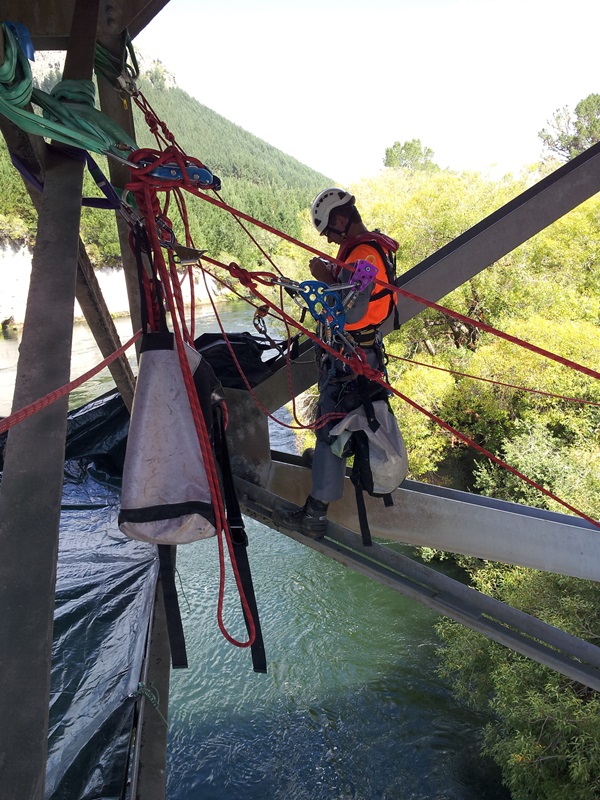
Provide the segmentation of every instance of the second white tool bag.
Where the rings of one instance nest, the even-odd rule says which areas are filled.
[[[355,472],[359,472],[362,488],[372,496],[384,496],[394,491],[405,480],[408,469],[408,462],[406,448],[395,417],[386,401],[376,401],[371,404],[377,425],[370,422],[363,404],[351,412],[331,430],[330,435],[336,437],[331,450],[337,455],[343,457],[354,455],[355,461]]]
[[[363,491],[374,497],[382,497],[386,506],[393,505],[392,494],[405,479],[408,471],[408,462],[406,448],[395,417],[387,401],[383,400],[371,402],[366,400],[363,404],[351,412],[331,430],[330,435],[333,440],[331,447],[334,453],[343,458],[354,456],[351,478],[355,488],[358,516],[364,546],[370,546],[372,542]]]
[[[216,535],[215,516],[207,474],[173,335],[169,333],[150,333],[143,336],[140,360],[124,465],[119,526],[122,532],[132,538],[158,544],[183,544]],[[197,351],[185,345],[188,361],[197,386],[201,386],[199,397],[206,425],[212,435],[212,402],[221,400],[220,386],[208,364]]]

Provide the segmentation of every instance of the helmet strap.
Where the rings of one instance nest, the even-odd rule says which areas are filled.
[[[352,216],[350,216],[344,229],[340,234],[341,239],[344,240],[346,239],[348,235],[349,229],[352,223]]]

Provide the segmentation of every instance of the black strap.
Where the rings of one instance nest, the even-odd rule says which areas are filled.
[[[151,309],[147,309],[146,294],[144,288],[144,275],[146,268],[143,257],[144,252],[152,275],[152,285],[154,289],[160,317],[160,331],[164,333],[168,332],[162,286],[152,256],[152,249],[146,228],[140,223],[135,223],[133,230],[134,255],[136,259],[141,306],[141,320],[143,330],[153,329],[153,325],[149,326],[149,316]]]
[[[175,583],[175,574],[173,558],[175,547],[170,545],[158,545],[158,549],[160,568],[160,576],[162,587],[171,655],[172,667],[175,669],[188,667],[185,639]]]
[[[254,672],[267,673],[266,657],[260,622],[247,551],[248,541],[234,483],[225,433],[223,416],[219,407],[215,411],[215,454],[221,469],[221,474],[226,511],[233,545],[233,554],[243,590],[254,626],[255,636],[251,649],[253,668]],[[242,605],[247,632],[250,633],[250,621]]]
[[[376,417],[373,404],[369,392],[370,381],[363,375],[358,375],[356,380],[360,399],[365,411],[365,413],[369,426],[373,432],[376,432],[380,426],[380,424]]]
[[[349,331],[355,341],[359,346],[372,345],[375,343],[379,329],[377,326],[370,326],[370,327]]]
[[[363,546],[372,546],[372,540],[367,515],[363,492],[359,481],[354,482],[358,516]]]

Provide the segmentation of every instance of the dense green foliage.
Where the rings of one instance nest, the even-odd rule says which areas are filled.
[[[595,143],[600,141],[600,94],[592,94],[578,102],[573,115],[567,106],[556,111],[549,123],[549,129],[545,128],[538,134],[544,145],[550,153],[565,161],[578,155]]]
[[[453,681],[457,691],[468,703],[480,708],[488,703],[497,721],[488,725],[484,733],[485,749],[499,763],[514,800],[596,800],[600,794],[600,698],[598,694],[479,635],[454,623],[445,622],[437,626],[445,644],[443,673]],[[597,644],[600,616],[598,584],[519,568],[489,564],[474,573],[473,582],[477,588],[538,616],[548,622]]]
[[[386,148],[384,162],[384,166],[396,169],[423,170],[434,170],[439,169],[438,165],[433,162],[434,151],[423,145],[419,139],[413,139],[402,144],[396,141],[392,147]]]
[[[447,307],[583,364],[597,364],[600,357],[600,302],[597,239],[600,226],[600,200],[595,197],[442,300]],[[510,389],[392,360],[389,366],[391,384],[502,458],[514,438],[533,428],[544,429],[546,438],[555,437],[573,456],[593,453],[600,446],[600,415],[598,408]],[[525,188],[526,179],[492,182],[476,175],[457,175],[446,172],[391,171],[354,189],[370,223],[377,224],[401,242],[398,257],[399,272],[411,267]],[[597,381],[449,318],[428,309],[388,338],[388,352],[463,373],[599,402],[600,390]],[[452,467],[451,483],[487,491],[506,498],[505,482],[511,480],[490,475],[496,468],[448,434],[435,430],[435,424],[398,401],[398,409],[411,457],[411,473],[420,479]],[[546,499],[528,487],[521,496],[515,486],[508,494],[536,505],[547,505]],[[589,497],[570,497],[569,503],[582,502],[590,513],[599,513],[596,505],[589,509]],[[560,495],[558,481],[548,487]]]

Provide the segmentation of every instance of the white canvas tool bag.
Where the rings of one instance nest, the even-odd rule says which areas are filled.
[[[133,405],[124,466],[119,523],[120,530],[131,538],[158,544],[183,544],[215,535],[215,518],[205,466],[177,352],[172,334],[152,333],[144,336]],[[202,360],[200,353],[185,345],[192,374],[196,373]]]
[[[375,417],[379,425],[374,432],[370,425],[363,405],[352,411],[331,430],[330,435],[336,439],[331,446],[334,453],[342,458],[353,454],[355,459],[354,474],[359,473],[361,487],[370,494],[376,496],[384,496],[396,490],[406,477],[408,470],[408,460],[405,444],[394,415],[385,401],[376,401],[372,403]]]

